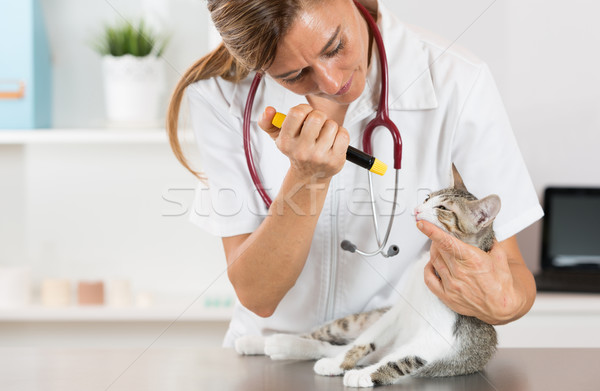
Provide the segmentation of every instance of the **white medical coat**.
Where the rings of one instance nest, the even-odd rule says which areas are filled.
[[[397,288],[401,283],[404,269],[429,247],[428,238],[417,230],[412,210],[431,192],[449,186],[451,182],[451,163],[455,163],[468,189],[478,198],[497,193],[502,201],[502,208],[494,224],[498,241],[510,237],[540,218],[543,214],[490,71],[484,63],[466,51],[429,33],[403,25],[379,3],[379,22],[389,62],[389,115],[400,130],[403,143],[403,157],[399,185],[400,189],[395,221],[389,243],[399,245],[400,254],[388,260],[380,256],[366,258],[341,250],[340,242],[346,238],[368,252],[376,247],[368,198],[367,171],[349,162],[332,180],[325,203],[317,224],[306,263],[296,283],[285,296],[271,317],[262,319],[237,303],[224,344],[229,347],[240,335],[281,332],[302,333],[334,318],[394,303],[399,297]],[[242,115],[252,75],[236,85],[218,78],[196,82],[188,88],[192,124],[203,158],[203,170],[208,178],[208,185],[199,184],[190,220],[219,238],[253,232],[264,219],[266,209],[251,180],[245,161],[242,136]],[[285,113],[296,104],[307,103],[304,97],[293,94],[266,76],[257,92],[252,114],[251,141],[255,162],[265,187],[274,199],[289,167],[289,160],[279,151],[271,138],[257,126],[256,120],[268,104]],[[361,134],[367,123],[374,117],[379,99],[380,83],[378,56],[375,48],[365,88],[361,96],[349,106],[344,124],[350,133],[352,145],[361,148]],[[382,235],[391,209],[394,182],[392,138],[385,129],[376,130],[373,140],[374,156],[391,166],[385,176],[374,178]]]

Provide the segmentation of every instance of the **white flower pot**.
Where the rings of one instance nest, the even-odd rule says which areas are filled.
[[[108,120],[112,125],[121,126],[134,126],[139,127],[160,126],[163,115],[161,111],[161,100],[165,87],[164,63],[162,59],[152,55],[143,57],[137,57],[130,55],[118,56],[103,56],[103,69],[106,109]]]

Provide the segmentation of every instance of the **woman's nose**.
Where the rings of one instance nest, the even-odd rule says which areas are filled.
[[[313,68],[316,83],[320,91],[326,94],[331,95],[335,95],[339,91],[342,86],[342,78],[343,76],[341,71],[337,71],[334,67],[328,66],[328,64],[321,64],[320,66]]]

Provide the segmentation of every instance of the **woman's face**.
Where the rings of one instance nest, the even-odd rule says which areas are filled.
[[[316,3],[309,9],[301,11],[289,31],[278,46],[275,59],[271,66],[267,69],[267,73],[279,83],[294,93],[325,98],[340,104],[348,104],[358,98],[364,89],[367,69],[368,33],[367,25],[359,11],[351,0],[331,0]]]

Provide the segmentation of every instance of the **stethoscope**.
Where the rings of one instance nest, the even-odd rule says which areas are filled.
[[[379,225],[377,219],[371,172],[367,171],[374,230],[378,246],[377,250],[370,252],[360,250],[351,242],[345,239],[340,243],[343,250],[369,257],[380,254],[386,258],[399,254],[399,249],[397,245],[391,245],[385,252],[384,250],[389,238],[394,219],[398,193],[399,173],[402,157],[402,140],[397,127],[389,117],[388,102],[388,69],[387,58],[381,34],[374,19],[364,7],[355,0],[354,3],[364,16],[371,30],[379,52],[381,79],[381,94],[375,118],[368,123],[363,134],[363,149],[368,154],[372,153],[371,137],[375,127],[383,127],[389,130],[392,136],[394,145],[394,160],[395,178],[394,195],[390,219],[384,238],[380,239]],[[272,201],[263,186],[254,163],[250,142],[250,124],[252,107],[257,90],[263,75],[257,72],[251,84],[244,111],[243,120],[243,139],[246,161],[253,182],[268,210]]]

